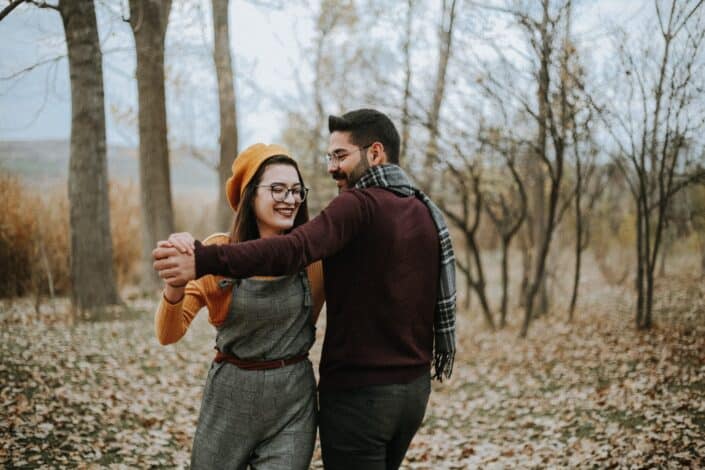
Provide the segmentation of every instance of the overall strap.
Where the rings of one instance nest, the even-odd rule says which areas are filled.
[[[310,284],[306,269],[304,269],[299,272],[299,277],[301,281],[303,289],[304,295],[304,307],[309,310],[309,314],[313,306],[312,296]]]

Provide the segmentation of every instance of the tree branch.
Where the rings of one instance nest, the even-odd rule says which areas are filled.
[[[9,5],[3,9],[0,13],[0,22],[3,19],[12,12],[15,8],[21,4],[26,2],[28,0],[16,0],[14,1],[10,1]]]

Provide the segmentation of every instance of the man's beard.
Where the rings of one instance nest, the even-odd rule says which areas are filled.
[[[369,163],[366,158],[366,155],[362,155],[360,160],[356,166],[351,170],[349,175],[347,175],[343,172],[337,171],[331,174],[332,178],[336,180],[345,180],[347,183],[347,188],[351,190],[357,182],[370,167]]]

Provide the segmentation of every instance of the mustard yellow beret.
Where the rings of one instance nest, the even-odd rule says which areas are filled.
[[[232,208],[236,210],[246,187],[262,163],[270,157],[280,155],[290,156],[288,150],[281,146],[274,144],[270,144],[256,143],[243,150],[236,158],[232,165],[232,176],[227,180],[225,189],[228,200]]]

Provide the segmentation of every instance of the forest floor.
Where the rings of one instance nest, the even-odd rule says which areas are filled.
[[[519,310],[508,328],[494,334],[484,326],[476,313],[459,316],[459,352],[451,380],[434,384],[425,420],[408,452],[403,468],[539,468],[554,467],[705,468],[705,288],[702,281],[675,278],[660,282],[654,329],[645,333],[635,330],[630,301],[632,294],[627,288],[595,290],[586,295],[573,323],[566,325],[564,313],[555,312],[534,321],[527,340],[518,339]],[[205,377],[213,351],[212,331],[202,311],[183,341],[164,348],[154,338],[152,318],[155,302],[133,299],[120,320],[67,325],[65,300],[43,306],[37,315],[31,299],[0,303],[0,466],[7,468],[31,467],[187,467]],[[320,319],[313,360],[318,361],[325,318]],[[318,446],[311,467],[321,468]]]

